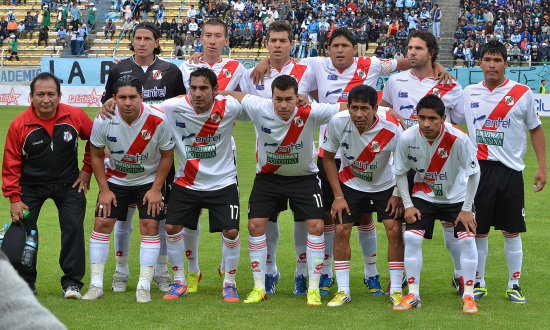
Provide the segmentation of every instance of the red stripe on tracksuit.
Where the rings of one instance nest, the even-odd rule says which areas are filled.
[[[377,153],[382,151],[385,147],[392,139],[395,135],[395,133],[387,129],[383,128],[368,144],[357,158],[356,160],[362,162],[369,164],[375,159]],[[356,176],[351,169],[352,164],[344,168],[339,174],[339,178],[341,182],[346,182],[351,179],[352,179]],[[375,152],[373,146],[373,142],[378,142],[379,151]]]
[[[201,143],[196,142],[197,138],[201,137],[214,136],[219,127],[219,126],[223,119],[225,112],[226,106],[226,99],[220,100],[216,99],[214,103],[213,109],[211,110],[211,114],[218,113],[219,115],[219,120],[217,123],[213,120],[211,115],[207,120],[197,135],[193,144],[193,146],[197,146],[209,144],[207,142]],[[183,187],[189,186],[193,185],[197,174],[199,169],[199,165],[200,159],[191,159],[186,162],[184,169],[184,176],[176,179],[175,183]]]
[[[225,90],[227,86],[231,80],[233,78],[240,63],[241,62],[235,61],[228,61],[225,65],[221,70],[217,78],[218,84],[218,89],[221,90]],[[229,72],[229,75],[226,75],[225,72]]]
[[[529,89],[529,87],[522,85],[517,84],[513,87],[510,90],[500,101],[491,112],[486,120],[503,120],[512,108],[517,102]],[[482,144],[478,143],[477,160],[488,160],[488,147],[486,144]],[[482,128],[484,130],[497,130],[497,127],[488,127],[484,124]],[[506,101],[509,96],[513,98],[514,102],[508,102]]]
[[[307,123],[311,110],[311,106],[307,105],[309,106],[303,107],[299,107],[297,113],[294,118],[291,119],[292,121],[287,133],[280,145],[281,146],[287,146],[296,143],[297,139],[298,139]],[[259,174],[274,173],[279,169],[281,165],[277,165],[266,163],[260,170]],[[304,124],[300,126],[293,120],[299,117],[302,119],[302,124]],[[279,152],[278,150],[274,152],[277,154],[286,154],[291,152]]]

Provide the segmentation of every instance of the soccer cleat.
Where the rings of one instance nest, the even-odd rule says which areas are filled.
[[[462,296],[464,292],[464,288],[463,277],[453,277],[452,279],[452,283],[453,287],[455,287],[457,291],[457,295],[460,296]]]
[[[479,299],[487,295],[488,293],[487,289],[485,287],[481,287],[479,282],[476,282],[474,286],[474,299]]]
[[[419,299],[418,299],[412,294],[407,294],[409,295],[403,297],[401,303],[394,305],[393,310],[407,310],[421,307],[421,303]]]
[[[81,299],[86,300],[94,300],[103,297],[103,289],[99,287],[92,285],[90,285],[85,295],[81,297]]]
[[[266,294],[274,294],[276,291],[276,285],[279,281],[281,276],[279,272],[276,275],[268,274],[265,275],[265,280]]]
[[[187,276],[187,280],[188,292],[190,293],[194,293],[198,291],[198,284],[202,278],[203,277],[202,272],[203,271],[199,271],[199,273],[188,273]]]
[[[125,292],[127,287],[127,282],[130,274],[126,274],[121,272],[116,271],[112,279],[112,284],[111,288],[113,292]]]
[[[407,279],[405,275],[405,273],[403,273],[402,285],[402,289],[405,289],[408,285]],[[391,279],[389,279],[387,288],[385,292],[385,295],[390,295],[391,289]]]
[[[395,307],[402,303],[403,297],[403,295],[401,291],[394,291],[394,293],[390,295],[390,299],[392,303],[393,307]]]
[[[306,277],[303,275],[297,275],[299,276],[295,276],[294,281],[295,279],[295,288],[293,292],[293,294],[297,296],[306,295],[308,290]]]
[[[137,302],[142,303],[146,303],[151,301],[151,299],[150,290],[147,289],[142,287],[138,287],[136,291],[136,298]]]
[[[527,300],[523,295],[521,291],[521,288],[516,284],[514,284],[512,289],[508,289],[506,292],[507,297],[509,298],[511,302],[515,303],[522,304],[527,302]]]
[[[181,284],[181,281],[177,280],[170,284],[169,285],[169,290],[167,294],[162,298],[165,299],[177,299],[182,296],[187,294],[188,292],[188,286],[184,284]]]
[[[478,313],[478,310],[476,302],[474,301],[474,297],[468,295],[463,298],[463,312],[466,313]]]
[[[364,277],[364,283],[369,289],[369,293],[372,295],[384,295],[384,293],[381,288],[381,285],[379,279],[380,275],[375,275],[377,276],[368,277]]]
[[[171,276],[169,272],[164,272],[160,274],[154,274],[153,276],[153,280],[157,283],[158,287],[159,290],[163,292],[167,292],[170,290]]]
[[[347,304],[351,302],[351,297],[342,290],[337,292],[333,299],[327,304],[327,306],[332,307],[336,307],[341,306],[345,304]]]
[[[223,297],[224,301],[229,302],[237,302],[240,300],[238,296],[237,291],[235,284],[226,284],[223,288]]]
[[[321,298],[320,289],[309,289],[307,295],[307,304],[310,306],[318,306],[322,305]]]
[[[65,288],[63,293],[62,296],[66,299],[81,299],[81,295],[80,290],[77,285],[69,285],[69,286]]]
[[[244,301],[244,303],[257,303],[267,299],[267,296],[263,288],[259,287],[254,287],[253,291],[250,292],[247,297]]]
[[[222,279],[223,280],[225,276],[225,274],[221,267],[221,265],[219,265],[218,268],[218,274]]]
[[[334,278],[330,278],[329,279],[328,274],[322,274],[320,278],[319,287],[320,291],[320,295],[328,295],[330,292],[330,288],[333,284],[334,282]]]

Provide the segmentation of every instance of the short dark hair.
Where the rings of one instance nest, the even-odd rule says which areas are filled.
[[[429,52],[431,53],[432,57],[432,63],[435,62],[438,56],[439,52],[439,45],[436,38],[435,37],[431,32],[423,30],[416,29],[409,32],[408,42],[413,38],[418,38],[424,41],[425,42]]]
[[[329,46],[331,45],[333,40],[337,37],[344,37],[353,45],[351,46],[355,46],[357,45],[357,41],[355,37],[351,31],[348,28],[342,27],[335,29],[332,33],[329,40]]]
[[[135,32],[139,29],[145,29],[151,31],[153,35],[155,40],[159,39],[161,35],[161,33],[159,29],[154,23],[150,22],[141,22],[135,26],[132,32],[132,39],[134,38]],[[155,55],[159,55],[161,52],[161,48],[160,44],[155,48],[154,53]],[[131,51],[135,51],[134,47],[132,42],[130,42],[129,48]]]
[[[293,88],[296,95],[298,92],[298,84],[297,80],[289,75],[281,75],[277,77],[276,77],[272,83],[271,87],[272,95],[275,88],[279,90],[284,91],[288,90],[289,88]]]
[[[204,67],[200,67],[202,68],[198,68],[191,73],[190,76],[190,81],[195,77],[203,77],[207,80],[208,80],[212,88],[217,88],[218,86],[217,76],[215,74],[211,69]]]
[[[443,102],[438,96],[431,94],[424,96],[419,102],[416,108],[417,110],[417,114],[419,114],[421,109],[433,109],[442,118],[445,114],[445,106]]]
[[[115,95],[118,94],[119,88],[126,86],[131,86],[135,87],[137,92],[141,94],[142,92],[143,87],[141,81],[135,77],[130,75],[126,75],[121,77],[115,82],[114,86],[114,90],[113,94]]]
[[[374,108],[378,102],[378,95],[375,89],[369,86],[365,85],[357,85],[351,89],[348,95],[348,101],[347,103],[349,107],[353,101],[366,102]]]
[[[204,24],[201,32],[201,36],[204,34],[205,28],[207,25],[216,26],[222,26],[224,29],[224,37],[227,38],[228,36],[228,29],[227,24],[226,24],[221,20],[216,18],[208,20]]]
[[[266,38],[268,41],[270,36],[271,32],[287,32],[289,41],[293,41],[293,31],[292,27],[288,21],[276,21],[272,23],[271,23],[267,31]]]
[[[501,55],[504,61],[507,61],[507,51],[506,46],[497,40],[496,39],[492,39],[484,45],[481,47],[480,58],[481,61],[486,53],[492,54]]]
[[[58,95],[62,94],[61,93],[60,84],[60,80],[53,74],[49,72],[41,72],[35,76],[30,85],[30,92],[32,96],[34,93],[36,81],[41,80],[54,80],[56,87]]]

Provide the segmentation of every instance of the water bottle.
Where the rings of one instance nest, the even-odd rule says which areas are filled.
[[[0,245],[1,247],[6,231],[8,230],[9,226],[8,224],[4,224],[4,225],[0,230]]]
[[[37,241],[36,230],[31,230],[31,232],[27,239],[23,253],[21,261],[22,265],[28,267],[32,267],[33,261],[34,258],[36,253],[37,247]]]
[[[27,220],[30,216],[30,212],[27,210],[25,209],[22,211],[23,219]]]

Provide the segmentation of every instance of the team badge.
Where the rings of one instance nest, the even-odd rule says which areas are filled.
[[[67,142],[71,141],[73,137],[72,136],[71,132],[69,131],[65,131],[64,134],[64,141]]]
[[[439,89],[435,88],[434,88],[432,92],[432,94],[438,97],[440,97],[441,92],[440,91]]]
[[[444,148],[438,148],[438,150],[437,151],[440,158],[446,158],[448,157],[448,153],[446,149]]]
[[[225,76],[225,78],[229,79],[233,76],[232,75],[231,71],[227,69],[223,69],[222,71],[224,76]]]
[[[370,147],[372,151],[372,152],[376,153],[380,152],[380,145],[378,141],[374,141],[374,139],[371,143],[371,147]]]
[[[152,71],[153,75],[153,79],[155,80],[158,80],[162,79],[162,74],[161,70],[154,70]]]
[[[304,124],[303,119],[299,116],[298,116],[294,118],[294,122],[296,126],[300,127],[304,126]]]
[[[515,101],[514,97],[512,96],[506,96],[505,99],[505,103],[509,106],[510,106],[514,105]]]
[[[357,72],[357,74],[361,79],[365,79],[366,78],[366,74],[365,73],[362,69],[358,69]]]
[[[212,114],[211,113],[210,120],[217,124],[220,123],[221,119],[221,117],[219,113],[220,112],[216,112]]]
[[[141,137],[145,140],[150,140],[151,138],[151,134],[150,130],[146,129],[145,129],[141,131]]]

